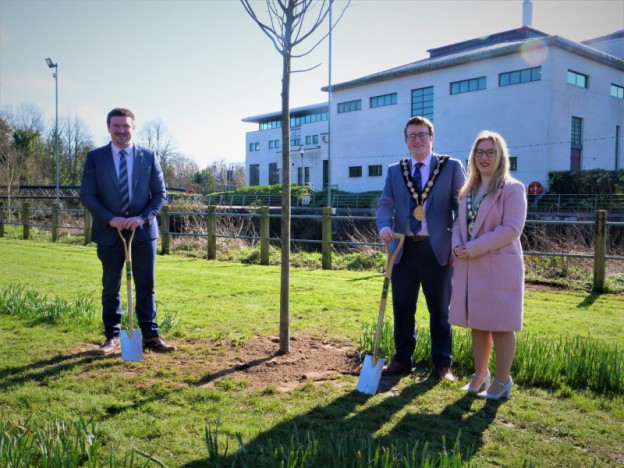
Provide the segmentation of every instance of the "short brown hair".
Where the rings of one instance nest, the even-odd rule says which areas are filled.
[[[133,127],[135,126],[135,117],[132,111],[126,108],[115,108],[109,112],[107,116],[107,127],[111,126],[110,125],[111,118],[115,116],[128,117],[131,119]]]
[[[433,138],[434,136],[434,130],[432,122],[428,119],[424,117],[420,116],[414,116],[408,120],[404,128],[404,136],[407,141],[407,127],[411,125],[422,125],[428,127],[430,136]]]

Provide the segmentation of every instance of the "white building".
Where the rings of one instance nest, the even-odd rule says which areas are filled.
[[[327,166],[331,163],[331,185],[341,190],[356,192],[381,190],[388,165],[407,155],[403,134],[404,123],[412,116],[422,115],[432,120],[435,126],[434,152],[451,155],[465,162],[474,139],[480,130],[488,129],[500,132],[507,140],[512,158],[513,175],[528,185],[535,180],[546,186],[549,171],[588,169],[624,169],[624,30],[580,43],[543,33],[528,26],[429,50],[430,58],[332,86],[331,130],[328,126],[326,103],[291,110],[292,183],[310,183],[319,190],[328,184]],[[259,124],[259,130],[247,133],[246,167],[249,185],[262,185],[281,182],[281,143],[280,111],[242,119]],[[327,156],[331,134],[330,163]]]

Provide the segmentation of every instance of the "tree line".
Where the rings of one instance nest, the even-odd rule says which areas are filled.
[[[54,123],[47,125],[40,108],[31,103],[23,103],[12,109],[3,109],[0,113],[0,187],[4,187],[9,198],[12,191],[21,185],[47,185],[51,186],[56,184],[56,156]],[[174,137],[162,121],[160,119],[148,121],[139,128],[136,134],[136,143],[153,149],[161,164],[168,187],[183,188],[196,193],[209,193],[219,191],[233,190],[245,184],[244,165],[216,161],[202,169],[193,159],[185,155],[176,148]],[[59,116],[58,128],[59,180],[60,186],[79,186],[81,182],[82,172],[87,152],[100,145],[95,143],[91,131],[83,119],[77,115]]]

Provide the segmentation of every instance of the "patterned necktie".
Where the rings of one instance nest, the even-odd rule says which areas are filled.
[[[411,217],[410,222],[410,229],[415,236],[421,229],[421,221],[417,220],[414,216],[414,209],[416,208],[416,204],[413,198],[410,198]],[[412,178],[416,189],[419,194],[422,190],[422,181],[420,169],[424,164],[421,162],[416,162],[414,173]]]
[[[122,213],[126,214],[129,208],[130,204],[128,177],[127,164],[126,160],[127,154],[125,150],[121,150],[119,153],[120,157],[119,174],[120,193],[121,209]]]

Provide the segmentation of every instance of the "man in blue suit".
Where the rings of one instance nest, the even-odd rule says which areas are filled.
[[[451,229],[458,210],[458,194],[466,178],[465,171],[460,161],[433,153],[434,128],[428,119],[419,116],[409,119],[404,129],[404,137],[411,156],[389,166],[385,185],[377,206],[376,219],[381,239],[385,242],[391,242],[391,252],[396,248],[395,232],[407,235],[402,252],[397,255],[391,279],[394,319],[395,356],[383,371],[383,375],[406,375],[411,372],[413,355],[416,341],[415,324],[416,305],[421,285],[429,312],[432,349],[431,355],[437,377],[452,381],[456,380],[451,371],[452,349],[452,333],[448,318],[451,290]]]
[[[102,314],[106,341],[99,349],[100,354],[109,354],[120,350],[121,307],[120,292],[125,256],[118,229],[124,233],[135,231],[132,247],[132,269],[136,293],[136,312],[143,338],[143,348],[161,352],[175,351],[175,347],[167,345],[160,337],[156,317],[154,290],[154,279],[158,226],[156,217],[166,201],[165,184],[161,167],[153,151],[135,144],[132,139],[135,128],[135,116],[129,109],[115,108],[107,115],[107,126],[112,141],[107,145],[89,152],[86,159],[82,179],[80,199],[92,214],[92,239],[97,245],[97,253],[103,267],[102,284]]]

